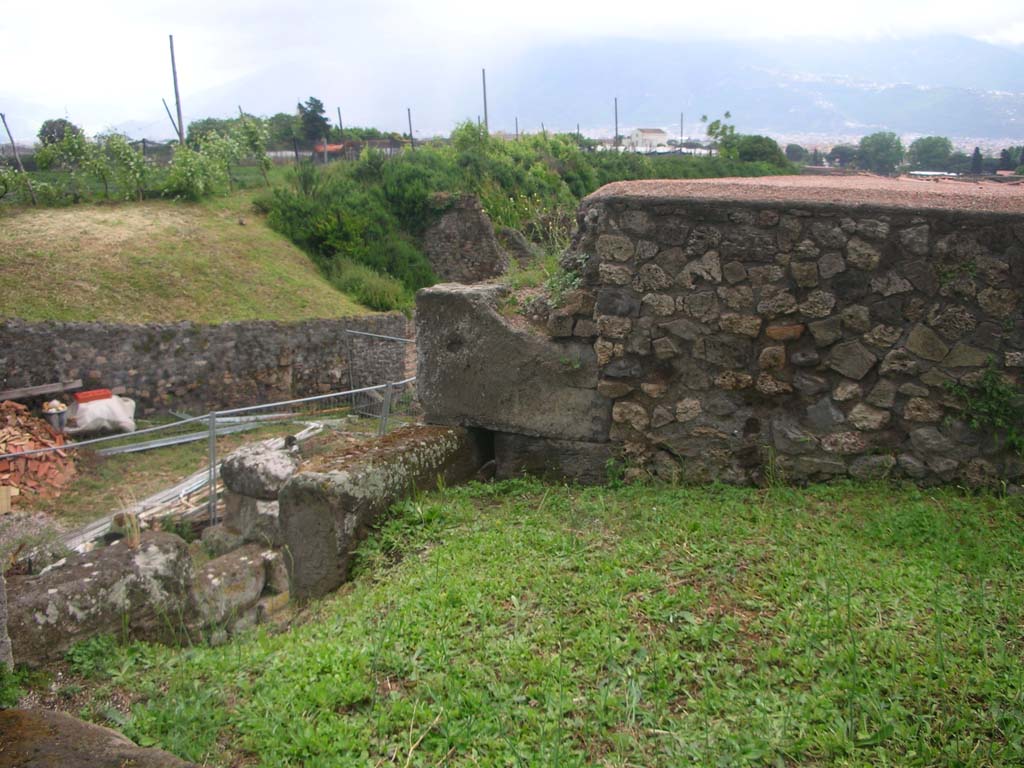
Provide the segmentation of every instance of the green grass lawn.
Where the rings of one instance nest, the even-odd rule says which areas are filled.
[[[569,489],[519,481],[445,490],[399,505],[394,515],[360,551],[355,582],[333,597],[314,604],[288,631],[261,630],[223,647],[174,650],[134,644],[101,658],[106,671],[94,700],[115,687],[137,698],[131,716],[114,720],[133,738],[212,765],[319,766],[729,766],[752,765],[925,766],[1004,766],[1024,763],[1024,572],[1021,500],[940,490],[838,484],[807,489],[663,488]]]
[[[369,311],[332,287],[303,251],[269,228],[252,208],[252,189],[198,203],[154,199],[140,203],[107,203],[36,209],[0,207],[0,317],[41,320],[128,322],[168,322],[188,320],[204,324],[258,319],[286,321],[365,314]]]

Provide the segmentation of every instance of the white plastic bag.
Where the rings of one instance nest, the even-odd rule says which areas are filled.
[[[66,430],[71,433],[107,431],[118,432],[134,432],[137,428],[134,420],[135,406],[134,400],[114,395],[109,398],[82,403],[72,403],[69,412],[69,423],[75,425]]]

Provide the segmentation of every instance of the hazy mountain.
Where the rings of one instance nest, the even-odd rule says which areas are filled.
[[[700,114],[718,115],[730,109],[740,130],[753,131],[846,134],[885,129],[956,136],[1003,137],[1024,135],[1024,53],[967,39],[944,37],[925,40],[827,44],[807,41],[744,44],[733,42],[672,44],[630,40],[614,40],[536,50],[512,72],[507,97],[523,123],[533,125],[544,119],[563,128],[574,128],[575,124],[612,127],[612,98],[618,95],[620,127],[642,125],[678,128],[679,111],[686,112],[687,133],[692,133]]]
[[[606,39],[531,48],[522,54],[497,53],[487,62],[491,129],[512,130],[517,116],[522,130],[575,130],[578,122],[585,133],[611,135],[613,127],[612,97],[619,97],[620,131],[640,126],[663,127],[676,134],[680,111],[685,113],[686,134],[700,136],[699,115],[718,116],[728,108],[739,130],[790,135],[797,133],[854,136],[879,130],[965,137],[1024,140],[1024,51],[955,36],[861,42],[793,40],[782,42],[751,41],[655,42],[646,40]],[[321,60],[275,61],[271,68],[216,88],[185,93],[185,119],[236,114],[238,104],[259,115],[293,110],[297,101],[313,94],[323,100],[333,121],[339,104],[346,124],[374,125],[390,130],[406,130],[406,107],[411,107],[417,135],[448,133],[456,121],[482,115],[479,63],[446,54],[442,63],[426,49],[413,54],[397,52],[370,67]],[[148,133],[170,134],[158,103],[152,116],[136,125],[152,125]]]

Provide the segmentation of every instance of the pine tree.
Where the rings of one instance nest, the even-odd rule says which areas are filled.
[[[979,147],[976,146],[971,160],[971,173],[974,175],[980,175],[983,171],[983,161],[981,152]]]

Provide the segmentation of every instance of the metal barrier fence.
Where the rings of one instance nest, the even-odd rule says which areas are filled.
[[[0,455],[0,459],[18,460],[45,453],[90,450],[104,458],[206,441],[207,466],[186,478],[173,487],[128,505],[65,537],[63,543],[73,549],[107,531],[116,515],[129,513],[143,519],[165,514],[171,506],[185,504],[192,510],[207,508],[211,525],[218,520],[218,479],[220,467],[219,456],[225,448],[217,444],[227,436],[249,432],[275,447],[283,447],[288,436],[300,442],[325,431],[351,434],[353,438],[383,436],[392,428],[412,421],[416,418],[415,377],[400,381],[297,399],[215,411],[199,416],[172,414],[176,420],[131,432],[66,443],[58,447],[49,447]],[[134,474],[130,462],[124,470],[129,477]]]

